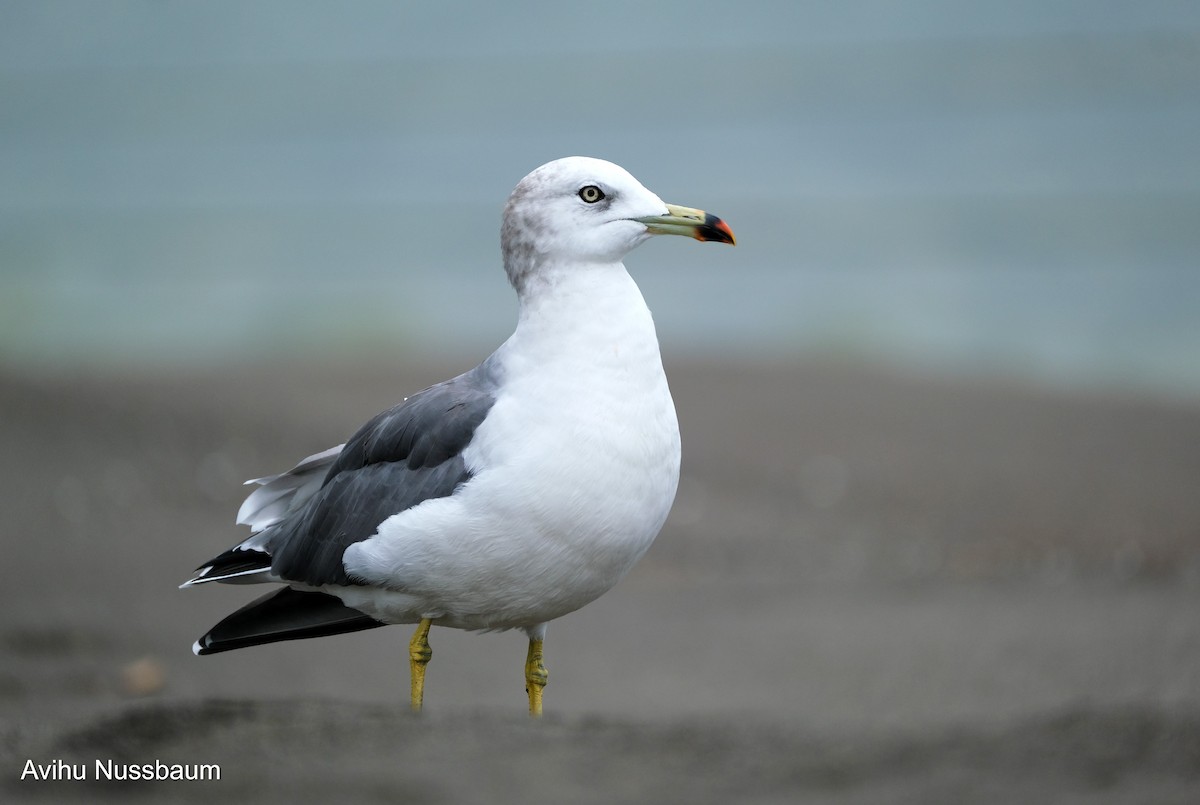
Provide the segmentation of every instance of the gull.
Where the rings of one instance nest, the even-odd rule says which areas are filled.
[[[503,265],[520,303],[516,331],[478,367],[412,395],[367,422],[346,443],[309,457],[283,473],[246,482],[257,486],[238,511],[237,523],[249,525],[252,536],[200,566],[182,588],[212,583],[274,583],[283,585],[226,617],[195,642],[194,653],[204,655],[284,640],[325,636],[393,624],[418,624],[409,646],[412,709],[422,707],[431,626],[477,631],[522,630],[530,640],[524,670],[530,715],[541,716],[546,682],[543,647],[547,623],[584,606],[612,588],[647,550],[666,520],[678,486],[681,439],[651,314],[621,259],[652,235],[668,234],[732,244],[735,238],[724,221],[701,210],[667,204],[618,165],[591,157],[569,157],[541,165],[518,183],[504,209],[501,236]]]

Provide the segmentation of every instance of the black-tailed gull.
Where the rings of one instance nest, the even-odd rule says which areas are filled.
[[[592,158],[569,157],[538,167],[518,184],[505,206],[501,235],[504,267],[520,301],[516,331],[497,351],[472,370],[413,395],[368,422],[346,444],[309,457],[285,473],[248,482],[260,485],[241,506],[237,521],[251,526],[252,536],[202,566],[183,588],[211,582],[285,584],[223,619],[193,646],[198,655],[284,640],[322,636],[392,624],[419,624],[410,644],[411,706],[420,710],[431,625],[471,630],[523,629],[530,641],[524,675],[531,714],[540,715],[546,679],[541,650],[548,622],[580,608],[610,589],[647,550],[669,514],[679,478],[680,436],[652,319],[638,288],[621,262],[624,255],[654,234],[674,234],[733,244],[735,239],[725,222],[700,210],[666,204],[618,165]]]

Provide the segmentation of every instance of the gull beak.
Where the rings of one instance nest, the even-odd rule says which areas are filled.
[[[648,216],[632,219],[646,225],[647,231],[653,234],[668,234],[689,236],[701,241],[714,241],[734,245],[736,240],[728,225],[721,219],[702,210],[667,204],[667,215]]]

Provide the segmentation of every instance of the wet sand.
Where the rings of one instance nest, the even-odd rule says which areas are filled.
[[[123,799],[142,791],[154,801],[190,802],[225,794],[266,802],[316,798],[425,802],[733,802],[1195,802],[1200,793],[1200,406],[1125,396],[1039,391],[997,381],[954,381],[827,364],[668,364],[684,437],[684,467],[677,507],[653,550],[618,588],[588,607],[551,625],[547,641],[547,719],[531,724],[524,714],[523,637],[434,630],[425,714],[407,713],[406,629],[387,629],[195,658],[188,648],[207,627],[260,592],[253,588],[175,590],[191,568],[234,542],[242,479],[278,471],[304,455],[342,441],[356,425],[400,396],[468,367],[449,362],[420,368],[242,367],[220,371],[113,376],[0,377],[4,570],[0,616],[0,795],[7,801]],[[92,763],[109,757],[131,763],[220,764],[221,782],[21,781],[26,761]]]

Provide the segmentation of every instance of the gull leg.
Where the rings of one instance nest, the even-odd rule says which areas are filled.
[[[431,627],[431,620],[427,618],[421,620],[419,625],[410,642],[409,650],[410,654],[411,688],[411,707],[414,712],[418,712],[422,709],[424,683],[426,667],[432,656],[432,652],[427,638]]]
[[[529,699],[529,711],[531,717],[540,717],[542,713],[542,706],[543,690],[548,680],[548,673],[543,663],[543,639],[530,639],[525,668],[526,689]]]

